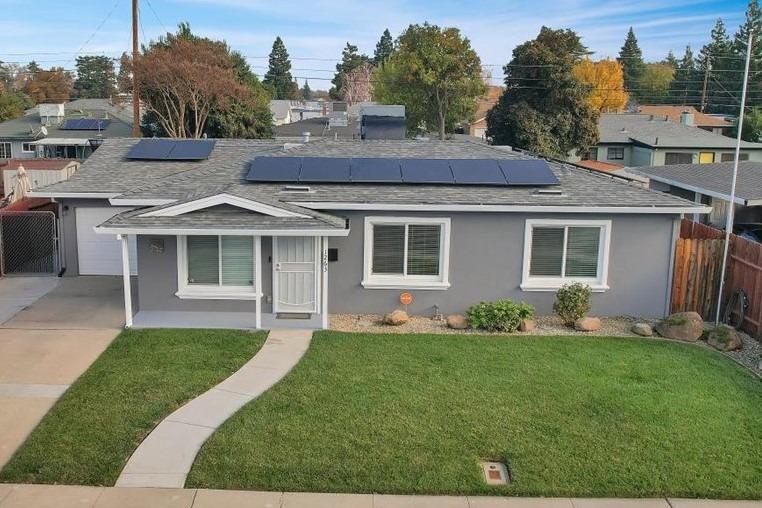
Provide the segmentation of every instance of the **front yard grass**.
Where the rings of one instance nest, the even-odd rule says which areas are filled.
[[[762,383],[724,356],[694,346],[653,340],[588,337],[499,337],[416,335],[377,335],[318,332],[305,358],[287,378],[229,419],[204,446],[187,481],[189,487],[299,491],[556,496],[673,496],[725,498],[762,498]],[[485,458],[509,462],[515,482],[511,487],[486,487],[477,462]]]
[[[157,329],[153,330],[130,330],[122,332],[93,364],[69,389],[45,417],[0,474],[0,481],[8,482],[113,485],[129,457],[146,435],[169,413],[234,372],[254,355],[264,342],[265,334],[239,331]]]

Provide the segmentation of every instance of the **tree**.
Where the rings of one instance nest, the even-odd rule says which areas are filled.
[[[714,112],[723,112],[724,107],[720,103],[724,102],[723,97],[728,86],[732,87],[734,62],[733,58],[732,43],[728,35],[723,20],[718,18],[711,32],[710,41],[702,47],[699,54],[698,69],[700,76],[706,81],[706,95],[702,88],[701,111],[708,110]]]
[[[0,95],[0,122],[2,122],[21,117],[24,113],[25,110],[33,106],[33,104],[29,97],[20,92],[5,90]]]
[[[644,102],[651,103],[660,104],[668,102],[670,85],[673,79],[676,70],[670,65],[666,63],[647,63],[638,85],[639,91],[639,96]]]
[[[386,104],[404,104],[406,108],[407,125],[409,133],[421,130],[437,130],[440,139],[446,139],[446,132],[451,132],[458,123],[472,119],[476,106],[476,99],[484,94],[485,86],[481,78],[481,61],[467,38],[463,37],[457,28],[445,28],[426,23],[411,25],[399,36],[396,50],[376,72],[373,93],[375,99]]]
[[[119,69],[116,80],[117,82],[117,89],[120,94],[131,94],[133,87],[132,77],[131,58],[126,52],[123,52],[119,59]]]
[[[332,81],[333,87],[328,91],[332,98],[336,100],[341,100],[341,92],[343,84],[344,75],[345,76],[360,65],[364,63],[370,62],[369,56],[363,54],[359,54],[357,46],[350,44],[348,41],[342,52],[342,61],[336,65],[336,73]]]
[[[744,115],[743,129],[742,134],[742,140],[750,142],[762,142],[762,107],[754,107],[749,112]],[[732,135],[737,137],[737,121],[732,134]]]
[[[347,73],[342,79],[342,87],[340,91],[340,95],[343,101],[352,104],[371,101],[371,79],[373,72],[373,66],[368,62],[364,62]]]
[[[536,39],[525,42],[514,49],[512,60],[504,67],[506,88],[499,101],[487,116],[487,136],[492,138],[494,144],[515,146],[546,156],[565,158],[574,150],[584,151],[596,144],[598,137],[598,112],[590,106],[588,99],[592,87],[575,78],[573,69],[588,52],[582,44],[578,35],[571,30],[554,30],[543,26]]]
[[[305,78],[305,82],[301,93],[303,99],[308,101],[312,99],[312,91],[307,80]]]
[[[384,30],[384,31],[379,41],[376,45],[374,53],[373,62],[374,66],[379,66],[391,55],[394,50],[394,45],[392,36],[388,28]]]
[[[23,92],[30,97],[35,104],[46,102],[52,102],[59,103],[69,100],[72,90],[72,75],[60,67],[54,67],[48,70],[39,70],[35,62],[31,62],[28,68],[33,70],[28,70],[29,74],[23,85]]]
[[[639,47],[638,42],[632,27],[630,27],[624,43],[621,49],[617,60],[622,64],[624,73],[624,87],[632,93],[636,91],[637,85],[644,70],[644,63],[641,50]]]
[[[273,44],[269,57],[269,66],[263,82],[266,87],[270,89],[274,99],[290,99],[294,98],[293,78],[291,74],[291,64],[287,50],[280,36],[277,36]]]
[[[76,58],[77,78],[74,83],[74,95],[80,98],[110,98],[116,91],[116,77],[113,60],[105,56],[84,56]]]
[[[670,85],[670,100],[673,104],[700,106],[700,102],[702,75],[696,63],[690,46],[686,46],[684,56],[680,59],[672,81]]]
[[[672,50],[669,50],[667,55],[664,60],[660,63],[667,65],[673,69],[673,70],[677,68],[678,64],[678,61],[674,54]]]
[[[587,58],[576,64],[573,70],[573,75],[582,82],[590,85],[591,91],[588,101],[591,107],[598,112],[619,112],[624,110],[628,100],[628,93],[624,90],[623,73],[623,65],[616,61],[608,59],[594,62]]]
[[[728,80],[724,84],[734,97],[739,97],[743,84],[745,59],[747,52],[747,44],[750,34],[753,30],[753,36],[749,73],[748,92],[750,97],[759,97],[762,93],[762,81],[758,78],[762,73],[762,11],[758,0],[750,0],[747,7],[744,22],[737,30],[732,41],[733,67],[734,72],[726,73]],[[736,99],[730,109],[733,114],[738,114],[739,103]]]

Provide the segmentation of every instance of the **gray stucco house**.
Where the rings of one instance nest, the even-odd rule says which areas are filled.
[[[285,144],[277,140],[217,140],[208,158],[199,160],[145,160],[128,158],[139,139],[107,139],[72,179],[35,191],[38,196],[55,198],[61,206],[66,274],[121,274],[126,280],[127,326],[184,326],[266,328],[282,326],[328,327],[328,313],[385,313],[398,307],[401,292],[410,292],[415,298],[408,311],[425,315],[460,312],[482,300],[509,298],[534,304],[540,314],[550,313],[557,287],[577,279],[593,286],[595,314],[663,316],[668,308],[673,254],[681,215],[709,212],[706,206],[643,188],[614,177],[472,141],[353,141],[319,140],[304,144]],[[518,160],[543,165],[558,185],[468,185],[469,172],[449,183],[432,181],[426,168],[505,164]],[[295,160],[308,160],[333,172],[351,158],[352,177],[343,182],[293,181],[288,175]],[[403,167],[404,182],[391,183],[362,177],[354,169],[371,160],[382,166]],[[247,179],[254,159],[284,171],[268,181]]]

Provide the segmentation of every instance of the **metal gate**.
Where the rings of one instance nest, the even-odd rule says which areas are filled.
[[[15,212],[0,212],[0,274],[6,275],[15,274],[22,275],[57,274],[60,267],[58,247],[57,222],[55,214],[49,211],[23,211]]]

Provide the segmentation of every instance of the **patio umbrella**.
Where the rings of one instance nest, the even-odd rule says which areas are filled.
[[[32,189],[31,182],[27,173],[22,165],[20,165],[17,171],[16,180],[13,189],[13,193],[11,197],[11,202],[16,202],[25,198]]]

